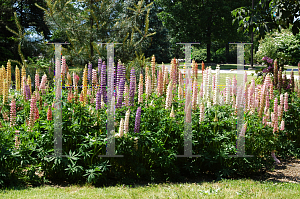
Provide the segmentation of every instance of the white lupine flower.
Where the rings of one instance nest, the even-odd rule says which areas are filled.
[[[171,114],[170,112],[170,117],[176,118],[175,117],[174,107],[172,105]]]
[[[172,81],[170,81],[170,82],[167,89],[167,93],[166,100],[165,109],[167,109],[171,107],[172,99]]]
[[[201,123],[204,119],[205,108],[203,104],[200,105],[200,110],[199,123]]]
[[[119,130],[119,136],[122,137],[124,133],[124,120],[125,119],[121,118]]]
[[[124,127],[124,132],[125,134],[128,133],[129,129],[129,122],[130,112],[129,108],[126,112],[125,116]]]

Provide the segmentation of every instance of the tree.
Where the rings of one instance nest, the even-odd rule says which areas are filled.
[[[1,11],[0,20],[0,30],[1,28],[0,35],[0,55],[1,53],[0,61],[2,61],[1,65],[9,59],[18,59],[17,48],[15,44],[15,39],[13,38],[14,34],[5,28],[8,26],[14,29],[16,28],[15,20],[14,19],[14,15],[13,2],[12,2],[8,0],[6,1],[1,1],[0,4],[0,13]]]
[[[148,33],[149,24],[147,24],[149,11],[151,5],[146,5],[144,1],[139,1],[137,5],[130,1],[100,0],[65,1],[67,0],[46,0],[47,8],[39,7],[45,11],[48,21],[51,26],[51,30],[54,32],[52,39],[63,41],[67,41],[72,43],[65,49],[69,56],[68,58],[73,61],[73,64],[84,64],[89,61],[95,61],[100,56],[104,57],[104,49],[98,46],[99,42],[105,43],[112,42],[123,43],[122,47],[115,50],[120,54],[117,56],[123,60],[128,60],[130,56],[134,55],[135,51],[139,50],[144,43],[143,42],[148,37],[152,35]],[[146,14],[145,21],[140,20]]]
[[[226,43],[233,42],[237,37],[237,33],[234,29],[235,25],[230,22],[232,21],[231,10],[232,10],[245,4],[246,1],[235,1],[231,0],[227,1],[219,0],[203,1],[193,0],[189,1],[185,0],[180,0],[176,1],[170,0],[159,0],[155,1],[163,8],[163,11],[159,13],[159,17],[163,22],[164,26],[166,26],[170,32],[171,36],[178,42],[200,42],[205,44],[207,49],[207,61],[211,62],[211,47],[212,41],[217,41]]]
[[[251,29],[260,35],[260,37],[264,37],[264,35],[272,30],[277,29],[280,31],[283,27],[285,29],[292,25],[292,31],[294,35],[298,34],[300,29],[300,2],[297,0],[260,0],[255,2],[254,10],[248,6],[240,7],[232,11],[233,16],[235,17],[234,22],[236,19],[239,23],[241,31],[247,32]]]
[[[152,1],[154,3],[149,15],[149,28],[152,32],[156,32],[156,34],[150,37],[150,41],[148,42],[151,44],[144,49],[146,58],[147,57],[152,57],[150,56],[155,55],[156,62],[160,63],[162,62],[166,63],[170,62],[171,57],[170,50],[170,38],[168,30],[163,26],[162,21],[158,18],[157,14],[162,11],[162,8],[158,6],[156,2]]]

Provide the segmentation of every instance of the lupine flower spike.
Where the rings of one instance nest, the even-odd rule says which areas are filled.
[[[135,133],[139,133],[140,131],[140,127],[141,113],[141,107],[140,107],[137,109],[135,121],[135,126],[134,131]]]

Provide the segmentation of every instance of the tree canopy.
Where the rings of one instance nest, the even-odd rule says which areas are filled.
[[[238,8],[232,11],[233,16],[235,17],[234,21],[238,21],[240,26],[240,30],[244,30],[244,32],[248,32],[251,29],[262,37],[268,32],[275,29],[281,30],[282,28],[287,29],[291,24],[292,28],[292,31],[294,35],[298,34],[300,29],[300,0],[260,0],[255,2],[253,10],[250,5]]]

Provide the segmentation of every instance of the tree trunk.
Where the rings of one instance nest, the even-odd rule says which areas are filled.
[[[226,43],[226,61],[228,64],[229,60],[229,43]]]
[[[210,40],[207,44],[207,62],[210,63],[211,61],[211,51],[210,53],[211,49],[211,43]]]

